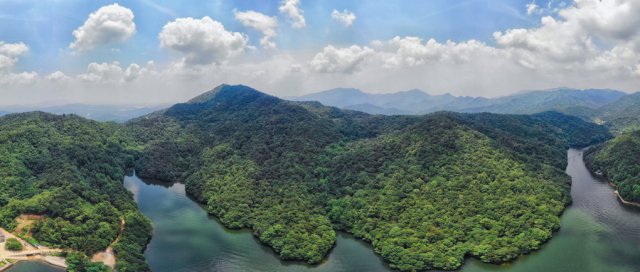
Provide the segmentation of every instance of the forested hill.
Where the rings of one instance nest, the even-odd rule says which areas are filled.
[[[627,201],[640,202],[640,131],[625,133],[605,143],[588,150],[585,155],[585,161],[587,165],[592,171],[602,175],[613,183],[621,196]]]
[[[489,262],[505,261],[537,249],[559,227],[559,215],[570,201],[568,177],[564,173],[567,147],[591,144],[610,137],[602,127],[556,113],[546,113],[532,116],[516,115],[436,113],[423,116],[376,116],[309,103],[285,101],[244,86],[223,85],[188,102],[128,122],[126,126],[143,145],[141,155],[136,162],[136,169],[141,176],[186,182],[187,191],[230,228],[252,228],[255,235],[284,258],[319,263],[335,243],[335,230],[343,229],[371,243],[376,251],[394,268],[402,270],[457,269],[468,255]]]
[[[106,248],[120,235],[121,220],[125,220],[125,226],[120,238],[114,246],[117,258],[116,270],[121,271],[149,271],[142,253],[151,236],[151,223],[139,212],[131,194],[126,191],[122,184],[125,166],[132,165],[134,152],[131,148],[131,139],[120,125],[92,121],[73,115],[61,116],[38,112],[19,114],[11,114],[0,118],[0,226],[12,230],[17,226],[16,217],[22,214],[32,214],[44,216],[27,233],[40,243],[48,246],[75,250],[77,254],[70,254],[67,259],[70,271],[108,271],[106,266],[88,261],[91,255]]]

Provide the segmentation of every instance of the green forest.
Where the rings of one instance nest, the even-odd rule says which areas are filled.
[[[122,181],[126,169],[133,167],[141,177],[186,183],[186,191],[229,228],[249,228],[260,241],[269,246],[283,259],[319,264],[334,246],[337,231],[345,231],[372,244],[374,249],[392,268],[404,271],[459,268],[468,256],[492,263],[504,262],[538,249],[559,227],[559,216],[570,202],[570,180],[565,173],[567,148],[590,146],[611,138],[607,128],[553,111],[530,115],[472,114],[441,112],[420,116],[381,116],[327,107],[315,102],[291,102],[267,95],[245,86],[223,85],[190,101],[120,124],[90,121],[74,115],[55,115],[37,112],[0,117],[0,225],[12,231],[17,225],[16,218],[25,214],[42,216],[29,231],[34,240],[45,245],[69,250],[67,261],[70,271],[108,271],[108,267],[90,261],[90,256],[112,245],[117,257],[116,271],[149,271],[148,266],[142,254],[151,237],[151,222],[139,212],[131,194],[124,187]],[[637,185],[623,180],[621,172],[610,171],[607,175],[620,180],[621,193],[638,192]],[[619,166],[630,181],[639,174],[628,174],[629,167]]]
[[[103,250],[113,242],[119,234],[121,219],[126,221],[124,232],[120,240],[114,246],[118,260],[116,267],[117,271],[149,271],[142,253],[151,235],[151,223],[139,212],[131,195],[122,185],[125,167],[132,166],[135,151],[131,140],[119,125],[91,121],[72,115],[62,116],[36,112],[10,115],[0,118],[0,225],[12,231],[16,226],[16,217],[22,214],[45,215],[30,230],[35,240],[44,245],[72,250],[74,258],[68,258],[69,265],[76,271],[86,271],[88,267],[98,268],[103,265],[90,263],[86,257]]]
[[[290,102],[266,95],[245,86],[223,85],[190,101],[128,122],[125,126],[141,144],[141,153],[135,163],[137,173],[142,177],[185,182],[187,191],[230,228],[250,228],[261,241],[270,246],[284,259],[319,263],[335,244],[336,230],[344,230],[372,243],[374,248],[393,268],[401,270],[458,269],[468,255],[486,262],[504,262],[539,248],[559,226],[559,216],[569,202],[569,177],[564,174],[567,148],[587,146],[611,138],[606,128],[558,113],[549,112],[533,115],[463,114],[443,112],[420,116],[378,116],[328,107],[312,102]]]
[[[597,174],[602,176],[613,183],[621,196],[627,201],[640,202],[640,131],[636,130],[637,131],[625,133],[605,143],[589,149],[585,154],[585,162],[590,169]]]

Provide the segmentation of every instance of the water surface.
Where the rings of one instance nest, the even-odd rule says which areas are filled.
[[[482,263],[476,260],[471,261],[463,267],[462,271],[536,271],[627,272],[640,271],[640,209],[623,205],[613,194],[613,190],[609,185],[594,178],[583,163],[583,154],[582,150],[570,149],[568,153],[568,164],[566,173],[572,177],[572,185],[571,192],[573,203],[566,209],[561,218],[561,228],[542,249],[506,265],[491,265]]]
[[[325,261],[317,266],[308,266],[303,263],[280,261],[271,248],[261,244],[253,236],[249,230],[229,230],[222,226],[214,217],[208,216],[204,209],[187,196],[183,184],[173,183],[174,184],[143,181],[134,175],[125,177],[124,186],[132,192],[141,211],[152,220],[154,228],[153,237],[145,253],[152,270],[158,272],[219,271],[323,271],[329,272],[352,271],[390,271],[387,266],[373,251],[369,245],[343,233],[338,233],[336,246]]]
[[[156,272],[219,271],[372,271],[391,271],[374,252],[369,245],[343,233],[338,233],[337,244],[325,262],[317,266],[308,266],[302,263],[280,261],[271,249],[259,243],[248,230],[235,231],[226,229],[214,218],[207,215],[204,209],[186,196],[183,184],[156,183],[142,180],[134,175],[125,177],[124,183],[127,189],[134,193],[135,199],[142,212],[153,221],[154,229],[153,237],[145,253],[151,268]],[[621,272],[640,271],[640,209],[622,205],[613,194],[612,188],[592,177],[582,161],[583,151],[572,149],[568,151],[568,166],[566,171],[572,178],[571,194],[574,202],[566,209],[561,218],[561,228],[542,249],[508,264],[500,265],[487,264],[471,259],[461,269],[465,272],[488,271],[533,271],[562,272],[567,271],[598,272],[602,271]],[[40,262],[21,262],[8,271],[13,272],[58,272],[62,270]]]

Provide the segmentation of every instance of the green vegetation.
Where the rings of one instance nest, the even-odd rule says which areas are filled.
[[[117,270],[122,271],[148,271],[142,252],[151,235],[150,224],[138,210],[131,195],[122,185],[125,166],[132,165],[134,152],[130,140],[120,125],[109,123],[102,124],[75,116],[59,116],[36,112],[24,114],[14,114],[0,118],[0,226],[10,229],[16,228],[16,218],[21,214],[39,214],[45,216],[31,228],[31,233],[36,240],[44,245],[74,250],[88,256],[107,247],[118,235],[121,217],[131,221],[126,224],[125,233],[133,237],[121,240],[115,246],[118,256],[128,256],[119,260]],[[84,271],[81,265],[76,271]]]
[[[59,116],[42,113],[17,114],[0,117],[0,225],[9,229],[16,228],[16,217],[22,214],[44,215],[30,230],[35,242],[72,250],[66,258],[70,271],[106,271],[109,267],[91,262],[88,256],[106,248],[120,235],[113,247],[117,256],[116,271],[150,271],[142,253],[151,236],[151,223],[138,210],[130,194],[122,185],[124,168],[134,166],[141,177],[186,182],[186,191],[230,228],[250,228],[261,241],[270,246],[284,259],[319,263],[335,244],[336,230],[345,230],[366,241],[395,268],[403,271],[459,268],[469,255],[486,262],[504,262],[537,249],[559,226],[559,215],[570,201],[568,177],[564,173],[568,146],[587,146],[610,138],[606,129],[560,113],[548,112],[532,115],[464,114],[443,112],[422,116],[376,116],[324,106],[318,103],[284,101],[244,86],[223,85],[186,103],[136,119],[124,125],[94,122],[75,116]]]
[[[15,238],[7,238],[5,242],[5,248],[6,250],[15,251],[19,251],[23,250],[23,245]]]
[[[67,271],[72,272],[81,272],[85,271],[90,272],[106,272],[110,271],[109,267],[108,267],[101,263],[92,262],[88,257],[81,253],[71,252],[66,255]]]
[[[559,215],[570,201],[568,177],[563,173],[566,166],[566,148],[596,143],[610,137],[606,129],[560,113],[544,113],[532,116],[510,115],[437,113],[424,116],[375,116],[307,103],[288,102],[266,95],[244,86],[223,86],[185,103],[129,122],[126,126],[144,146],[135,166],[138,174],[145,177],[186,182],[187,192],[201,202],[229,228],[249,227],[262,242],[271,246],[282,258],[319,263],[335,243],[335,229],[345,230],[373,244],[375,250],[387,260],[393,268],[402,270],[457,269],[467,256],[474,256],[486,262],[503,262],[537,249],[559,227]]]
[[[616,188],[621,196],[627,201],[640,202],[640,155],[640,131],[637,131],[623,134],[603,144],[590,149],[585,154],[585,162],[591,171],[602,175],[615,184]]]

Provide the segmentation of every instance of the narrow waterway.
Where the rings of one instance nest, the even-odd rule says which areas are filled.
[[[520,258],[513,263],[502,265],[489,265],[473,260],[463,267],[462,271],[548,271],[613,272],[640,271],[640,209],[624,205],[613,195],[613,190],[606,182],[602,182],[594,178],[583,163],[583,154],[582,150],[570,149],[568,153],[568,164],[566,173],[572,177],[572,185],[571,192],[573,203],[566,209],[561,218],[561,229],[554,236],[541,250]]]
[[[185,194],[184,185],[148,182],[133,175],[125,177],[124,184],[133,193],[141,211],[153,221],[154,229],[153,238],[145,252],[147,260],[155,272],[174,271],[326,271],[391,271],[381,259],[375,255],[369,245],[343,233],[338,235],[337,244],[325,262],[317,266],[310,266],[300,263],[280,261],[270,248],[260,244],[248,230],[235,231],[224,228],[215,218],[208,216],[202,208]],[[542,249],[508,264],[492,265],[471,260],[462,268],[463,272],[490,271],[566,271],[597,272],[601,271],[622,272],[640,271],[640,209],[623,205],[614,197],[612,188],[594,178],[584,165],[581,150],[571,149],[568,153],[568,165],[566,171],[572,178],[572,205],[566,209],[561,218],[561,229]],[[37,262],[25,262],[8,271],[60,271],[45,264]]]

